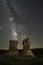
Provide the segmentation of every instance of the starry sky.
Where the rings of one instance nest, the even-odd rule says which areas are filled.
[[[41,0],[9,0],[10,3],[13,8],[13,10],[12,14],[15,16],[16,15],[16,21],[17,25],[22,25],[26,34],[30,36],[31,46],[31,48],[43,48],[43,1]],[[12,36],[9,32],[11,23],[10,25],[10,23],[7,11],[7,7],[8,3],[7,5],[7,0],[0,0],[0,49],[8,49],[9,47],[9,40],[12,39]],[[21,45],[20,49],[22,47]],[[17,14],[15,14],[15,13],[16,13]]]

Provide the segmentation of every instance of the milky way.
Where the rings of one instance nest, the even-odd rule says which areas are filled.
[[[40,1],[36,1],[22,0],[9,0],[11,8],[13,9],[9,10],[13,12],[11,13],[8,13],[9,8],[8,10],[7,6],[8,6],[7,0],[0,0],[0,48],[5,48],[6,49],[7,48],[8,50],[9,45],[9,41],[10,39],[14,39],[18,37],[20,37],[21,39],[21,36],[18,36],[18,33],[23,35],[22,36],[24,35],[24,37],[29,36],[30,36],[31,44],[31,48],[43,48],[43,1],[38,0]],[[20,33],[19,32],[20,31],[22,30],[22,33]],[[10,16],[8,15],[10,14]],[[15,16],[16,14],[16,18]],[[13,22],[12,23],[12,21],[13,21]],[[14,21],[15,21],[15,22],[14,23]],[[15,36],[15,37],[14,38],[14,36]],[[21,48],[21,47],[20,46],[20,48]]]

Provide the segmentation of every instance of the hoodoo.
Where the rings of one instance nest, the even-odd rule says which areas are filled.
[[[29,38],[25,39],[24,38],[22,45],[23,43],[23,55],[28,56],[34,56],[30,48],[30,42]]]
[[[18,41],[16,40],[10,40],[9,43],[10,41],[9,48],[9,55],[18,55],[18,51],[17,47],[18,45]]]

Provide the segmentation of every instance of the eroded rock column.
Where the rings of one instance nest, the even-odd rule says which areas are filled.
[[[23,55],[26,56],[34,56],[34,55],[30,49],[30,42],[29,38],[25,39],[23,41]]]
[[[9,46],[9,53],[7,54],[12,55],[18,55],[19,54],[18,51],[17,47],[18,45],[18,41],[16,40],[10,40],[9,43],[10,43]]]

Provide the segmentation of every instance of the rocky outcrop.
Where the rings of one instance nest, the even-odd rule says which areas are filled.
[[[24,39],[22,44],[23,46],[23,50],[22,55],[25,56],[34,56],[34,55],[30,49],[30,42],[29,38],[25,38],[27,39]],[[8,41],[10,42],[9,46],[9,50],[8,55],[17,55],[18,57],[19,54],[17,46],[18,46],[18,41],[16,40],[12,40]]]
[[[24,38],[22,45],[23,43],[23,55],[26,56],[34,56],[34,55],[30,49],[30,42],[29,38],[25,39]]]
[[[18,45],[18,41],[16,40],[10,40],[9,43],[10,41],[9,47],[9,51],[8,55],[18,55],[19,54],[18,51],[17,47]]]

